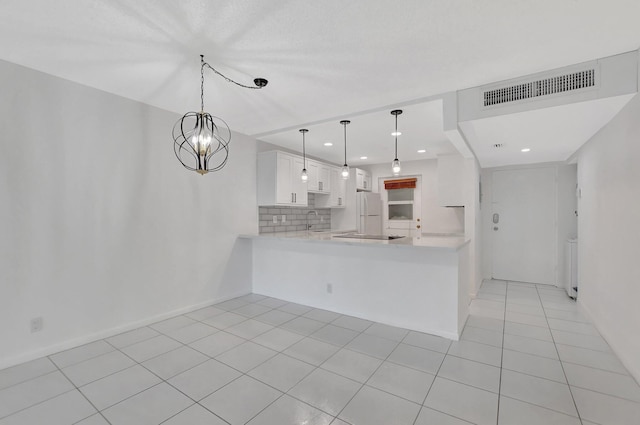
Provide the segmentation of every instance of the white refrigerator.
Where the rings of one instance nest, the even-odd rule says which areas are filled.
[[[382,235],[382,201],[380,195],[381,194],[369,192],[358,192],[356,199],[357,228],[357,232],[361,234],[376,235]]]

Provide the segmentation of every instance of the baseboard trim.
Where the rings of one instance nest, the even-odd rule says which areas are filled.
[[[57,344],[51,345],[16,356],[6,359],[0,360],[0,370],[11,367],[30,361],[57,353],[103,339],[107,338],[157,322],[163,320],[200,309],[215,304],[245,295],[251,292],[244,292],[223,297],[215,298],[207,301],[177,309],[123,325],[65,341]]]

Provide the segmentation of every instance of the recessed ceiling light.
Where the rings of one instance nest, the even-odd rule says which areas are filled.
[[[424,153],[427,151],[425,149],[421,149],[416,152],[420,153]]]
[[[390,134],[393,136],[398,136],[402,135],[402,133],[398,131],[399,132],[395,132],[395,131]]]
[[[325,145],[323,146],[331,147],[329,146],[333,146],[333,143],[329,142],[327,142],[323,144]]]
[[[365,160],[369,157],[365,156],[361,156],[360,158],[361,160]]]
[[[522,151],[520,152],[528,152],[532,149],[528,148],[524,148],[520,150]]]

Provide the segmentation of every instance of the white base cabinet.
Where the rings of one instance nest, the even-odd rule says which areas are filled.
[[[308,206],[306,183],[302,182],[300,175],[303,168],[303,162],[302,158],[295,155],[277,151],[259,153],[257,161],[257,184],[258,206]]]

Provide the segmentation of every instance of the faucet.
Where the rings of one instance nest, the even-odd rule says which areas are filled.
[[[317,211],[313,210],[307,212],[306,219],[307,224],[306,225],[307,230],[308,232],[311,228],[311,226],[309,223],[309,215],[313,213],[317,218],[318,214]]]

